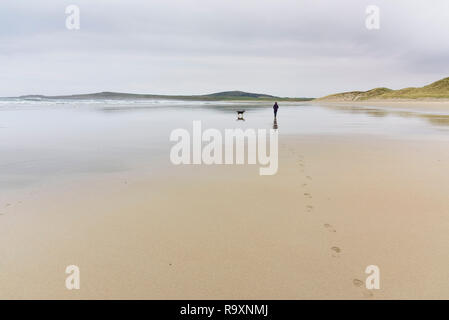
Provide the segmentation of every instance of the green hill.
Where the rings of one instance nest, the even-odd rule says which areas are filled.
[[[282,98],[270,95],[264,94],[251,93],[240,91],[225,91],[227,92],[212,93],[214,94],[205,95],[202,97],[207,97],[214,98],[212,97],[231,98],[240,98],[261,99],[282,99]]]
[[[367,91],[356,91],[334,94],[317,99],[315,100],[324,101],[328,100],[331,101],[358,101],[380,99],[449,99],[449,77],[448,77],[426,86],[417,88],[413,87],[396,90],[385,88],[377,88]]]

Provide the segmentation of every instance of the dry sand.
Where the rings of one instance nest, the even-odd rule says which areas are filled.
[[[367,137],[350,138],[282,136],[280,142],[280,161],[278,174],[274,176],[259,176],[257,166],[174,167],[158,176],[149,176],[144,173],[124,173],[85,178],[37,189],[28,193],[3,194],[0,200],[0,298],[39,298],[76,299],[80,298],[209,299],[377,299],[449,298],[449,146],[447,142],[381,140]],[[81,272],[81,289],[69,291],[65,287],[65,267],[72,264],[79,265]],[[369,291],[362,286],[366,276],[364,271],[367,265],[379,265],[381,289]]]

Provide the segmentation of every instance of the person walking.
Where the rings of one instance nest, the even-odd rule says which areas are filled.
[[[277,114],[279,107],[277,103],[276,101],[273,107],[274,113],[274,117],[276,120]]]

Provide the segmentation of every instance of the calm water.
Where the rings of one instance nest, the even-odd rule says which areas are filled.
[[[202,120],[203,130],[209,128],[273,128],[272,103],[189,102],[175,101],[71,101],[12,101],[2,100],[0,104],[0,189],[16,188],[74,174],[104,173],[131,170],[144,166],[149,171],[158,169],[161,163],[168,164],[169,149],[174,144],[169,141],[170,132],[177,128],[191,129],[193,120]],[[449,140],[449,114],[417,112],[382,108],[335,108],[312,106],[305,103],[289,104],[281,103],[277,122],[280,135],[346,135],[357,136],[374,135],[380,138],[396,139]],[[236,121],[236,110],[245,109],[245,121]]]

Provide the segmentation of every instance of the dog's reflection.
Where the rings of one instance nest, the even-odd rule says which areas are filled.
[[[237,111],[237,116],[238,114],[237,120],[241,120],[245,121],[244,117],[243,119],[243,115],[245,111],[245,110],[241,111]]]

